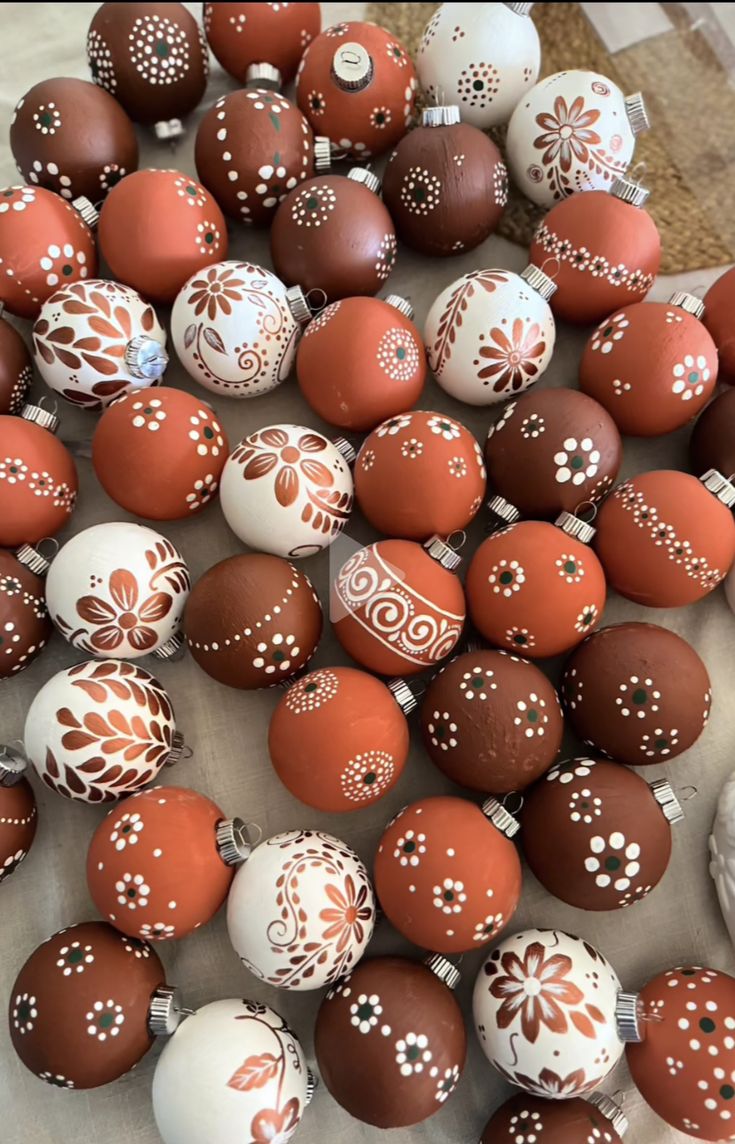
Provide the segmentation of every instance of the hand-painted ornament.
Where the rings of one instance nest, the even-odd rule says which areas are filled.
[[[639,184],[621,177],[614,180],[609,191],[599,190],[573,194],[553,207],[537,229],[529,252],[531,261],[539,265],[547,258],[556,259],[559,268],[555,281],[556,288],[551,305],[556,316],[568,321],[584,323],[599,322],[617,308],[641,301],[651,288],[659,267],[661,251],[660,235],[652,217],[643,209],[650,192]]]
[[[296,357],[296,372],[301,393],[313,411],[326,421],[347,430],[366,432],[392,416],[409,410],[419,399],[426,375],[426,358],[421,334],[413,322],[413,309],[406,300],[392,294],[383,299],[363,297],[346,298],[328,306],[305,329]]]
[[[32,379],[31,356],[19,331],[0,315],[0,415],[20,413],[26,400]]]
[[[372,935],[375,922],[375,901],[367,870],[355,852],[334,836],[311,830],[294,830],[273,836],[257,846],[235,875],[227,905],[227,923],[230,939],[243,964],[261,981],[288,990],[313,990],[334,982],[348,973],[361,958]]]
[[[601,322],[589,339],[580,363],[579,379],[581,389],[602,404],[614,419],[621,432],[629,435],[651,437],[671,432],[688,423],[706,404],[715,388],[718,370],[717,350],[711,336],[699,318],[702,312],[702,301],[692,295],[677,291],[668,302],[639,302],[617,311]]]
[[[620,435],[613,419],[602,405],[578,391],[566,387],[533,391],[506,405],[495,423],[490,426],[485,446],[485,458],[489,485],[496,495],[489,504],[497,518],[508,521],[518,518],[511,510],[524,517],[554,519],[563,511],[572,512],[583,504],[597,503],[613,484],[619,470],[622,454]]]
[[[689,446],[690,468],[695,476],[700,476],[711,469],[715,469],[730,479],[735,473],[735,391],[725,390],[711,401],[698,418],[691,435]]]
[[[321,434],[303,426],[280,424],[255,431],[244,438],[227,460],[222,474],[220,502],[227,523],[240,540],[251,548],[283,557],[298,558],[312,555],[327,547],[341,534],[349,519],[353,501],[353,479],[348,462],[355,457],[353,447],[341,438],[333,442]]]
[[[415,68],[406,48],[387,30],[373,23],[354,21],[331,26],[318,35],[306,49],[297,73],[296,96],[299,106],[315,131],[328,137],[340,154],[347,158],[360,159],[381,154],[402,138],[413,123],[418,85]]]
[[[646,1030],[644,1040],[626,1048],[627,1062],[634,1082],[643,1098],[663,1120],[687,1136],[706,1141],[722,1141],[735,1139],[735,1087],[733,1083],[735,1070],[735,977],[712,969],[686,965],[660,973],[645,985],[639,996]]]
[[[342,565],[331,588],[330,615],[334,632],[345,651],[362,666],[375,673],[392,676],[414,674],[437,664],[453,650],[461,636],[466,616],[464,592],[455,571],[461,560],[455,551],[436,536],[422,545],[407,540],[382,540],[359,550]]]
[[[299,1042],[276,1011],[259,1002],[237,999],[212,1001],[189,1016],[166,1045],[155,1067],[152,1096],[154,1116],[163,1144],[210,1144],[214,1141],[248,1140],[257,1144],[290,1140],[298,1126],[315,1086]],[[232,5],[236,8],[258,8],[254,5]],[[224,4],[209,7],[230,7]]]
[[[92,836],[87,856],[87,880],[90,894],[99,912],[122,932],[130,936],[152,941],[183,937],[210,921],[225,901],[234,876],[234,867],[246,858],[250,848],[244,838],[244,825],[240,819],[228,819],[216,804],[198,792],[180,787],[160,786],[137,793],[110,811]]]
[[[678,607],[697,601],[714,589],[727,574],[735,558],[735,526],[730,508],[735,502],[735,488],[713,469],[700,480],[688,474],[671,470],[660,470],[636,475],[618,486],[603,503],[598,513],[595,546],[610,586],[627,598],[649,607]]]
[[[306,47],[319,32],[321,25],[320,3],[265,4],[261,3],[214,3],[204,3],[203,10],[204,31],[211,50],[223,68],[243,84],[251,66],[266,63],[278,69],[286,83],[293,78]]]
[[[717,279],[705,294],[704,301],[704,312],[702,320],[713,338],[718,351],[721,376],[721,380],[731,384],[735,383],[735,337],[733,333],[731,317],[735,298],[735,273],[729,269]]]
[[[561,1101],[521,1093],[505,1101],[489,1119],[479,1144],[511,1144],[514,1140],[524,1144],[534,1144],[543,1140],[545,1144],[621,1144],[628,1127],[628,1122],[621,1109],[612,1099],[601,1093],[592,1094],[588,1099],[575,1097]]]
[[[401,776],[409,752],[409,731],[406,717],[417,705],[407,686],[395,681],[387,686],[372,675],[349,667],[333,667],[310,672],[294,682],[279,702],[271,718],[268,737],[268,748],[275,772],[291,794],[307,805],[326,812],[349,812],[371,805],[390,791]]]
[[[137,1065],[152,1045],[155,1036],[172,1032],[179,1020],[177,992],[166,984],[164,969],[154,950],[147,944],[124,936],[104,922],[86,922],[62,929],[36,948],[23,965],[11,990],[8,1009],[10,1037],[18,1057],[31,1072],[50,1085],[64,1089],[92,1089],[118,1079]]]
[[[385,1130],[420,1123],[439,1111],[456,1087],[465,1063],[467,1047],[466,1031],[461,1011],[452,991],[460,979],[457,969],[446,959],[436,954],[423,965],[401,957],[380,957],[366,960],[327,994],[318,1011],[315,1032],[315,1051],[321,1076],[334,1099],[355,1119]]]
[[[0,745],[0,884],[13,873],[27,856],[35,837],[38,819],[36,801],[32,787],[23,774],[26,761],[11,748]]]
[[[459,103],[463,120],[483,130],[506,123],[521,98],[537,80],[540,66],[540,42],[535,26],[529,14],[533,4],[523,3],[443,3],[427,24],[417,53],[417,67],[420,82],[430,104],[446,100]]]
[[[474,249],[496,229],[508,197],[508,174],[499,149],[491,139],[476,127],[460,121],[460,109],[455,105],[427,108],[423,113],[422,126],[406,135],[391,156],[384,174],[383,197],[396,226],[397,236],[411,248],[432,256],[448,256]]]
[[[60,288],[44,303],[32,331],[34,359],[39,372],[49,387],[74,404],[97,411],[130,390],[158,384],[168,363],[165,347],[166,335],[153,308],[129,287],[98,279],[90,279]]]
[[[226,256],[228,241],[225,220],[219,207],[210,193],[187,175],[173,169],[159,170],[146,169],[136,172],[120,181],[107,197],[100,213],[98,235],[100,251],[115,278],[154,302],[171,303],[188,279]]]
[[[173,708],[166,692],[156,679],[137,665],[115,660],[102,663],[90,660],[60,671],[41,687],[27,712],[24,738],[27,757],[48,787],[67,798],[92,803],[110,801],[132,793],[153,780],[164,765],[177,763],[184,750],[183,736],[176,731]]]
[[[608,960],[587,942],[558,930],[531,929],[505,938],[493,951],[478,974],[473,997],[474,1021],[483,1052],[506,1080],[537,1096],[560,1099],[584,1096],[597,1088],[612,1071],[623,1053],[623,1039],[638,1037],[634,996],[622,993],[620,982]]]
[[[505,270],[479,270],[468,273],[446,287],[435,300],[426,319],[424,335],[429,365],[441,387],[452,396],[471,405],[492,405],[526,389],[540,378],[550,362],[555,340],[555,323],[548,301],[555,288],[553,281],[538,267],[530,264],[521,275]]]
[[[581,644],[566,663],[561,689],[566,714],[578,738],[595,751],[619,762],[638,767],[666,762],[688,750],[697,740],[706,726],[711,706],[711,686],[706,667],[693,647],[675,633],[657,625],[636,622],[611,625],[594,633]]]
[[[16,106],[10,129],[10,145],[19,171],[28,183],[42,186],[68,200],[85,197],[92,203],[97,204],[119,180],[138,167],[138,144],[132,123],[118,101],[100,87],[81,79],[56,77],[36,84],[25,94]]]
[[[44,647],[52,631],[45,600],[45,593],[43,577],[48,567],[47,560],[27,544],[16,553],[0,550],[0,679],[8,678],[26,668]]]
[[[473,622],[484,638],[494,645],[511,649],[531,658],[547,658],[567,651],[580,642],[599,622],[606,600],[605,576],[598,557],[579,537],[589,536],[594,531],[575,517],[567,517],[564,527],[557,527],[547,522],[529,521],[515,523],[493,534],[480,545],[470,563],[466,580],[468,609]]]
[[[403,809],[387,827],[378,846],[374,866],[375,889],[385,914],[401,935],[419,946],[444,953],[458,953],[474,950],[494,940],[509,922],[518,905],[521,889],[521,865],[511,838],[518,828],[518,822],[494,799],[488,799],[482,809],[465,799],[447,796],[422,799]]]
[[[735,780],[731,773],[719,794],[715,815],[709,840],[710,861],[709,872],[714,882],[721,911],[731,942],[735,944],[735,885],[732,874],[735,870]]]
[[[424,745],[432,761],[454,782],[473,790],[498,794],[522,790],[547,770],[558,756],[563,732],[563,721],[558,696],[546,676],[532,663],[501,651],[480,649],[463,653],[446,664],[428,685],[421,706],[421,728]]]
[[[11,186],[0,190],[0,301],[10,313],[23,318],[34,319],[45,301],[62,284],[67,284],[96,275],[97,257],[94,235],[77,210],[56,194],[37,186]]]
[[[548,209],[556,202],[578,191],[609,190],[614,180],[623,175],[631,163],[638,134],[650,128],[642,94],[626,96],[608,77],[591,71],[567,70],[547,77],[536,84],[516,106],[508,126],[506,154],[511,175],[518,188],[535,203]]]
[[[46,599],[50,615],[59,632],[75,647],[102,658],[135,659],[152,652],[165,659],[182,643],[179,630],[191,582],[188,569],[177,548],[163,535],[142,525],[128,522],[106,522],[84,529],[66,542],[53,560],[47,578]]]
[[[58,532],[67,523],[76,501],[78,482],[76,467],[70,452],[54,435],[59,420],[40,406],[25,406],[21,416],[0,415],[0,546],[10,548],[35,543]]]
[[[257,553],[230,557],[214,565],[195,583],[188,601],[184,621],[187,642],[193,658],[206,673],[218,681],[232,687],[249,690],[273,686],[301,671],[314,653],[321,636],[323,619],[318,598],[308,577],[292,564],[278,557]]]
[[[393,222],[378,194],[380,183],[375,175],[363,168],[354,168],[346,175],[317,176],[291,191],[276,212],[271,231],[271,254],[276,273],[288,285],[300,285],[305,292],[321,290],[327,303],[357,295],[374,295],[386,283],[395,263],[397,246]]]

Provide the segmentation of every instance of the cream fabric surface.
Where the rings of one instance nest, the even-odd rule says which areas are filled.
[[[643,902],[623,914],[589,915],[552,900],[526,870],[522,902],[510,928],[560,927],[583,936],[608,956],[628,990],[638,987],[656,972],[689,960],[733,972],[735,963],[708,873],[707,838],[718,792],[730,770],[735,713],[729,694],[735,624],[721,589],[695,607],[673,613],[648,610],[612,597],[603,622],[636,619],[666,624],[694,643],[710,670],[714,693],[713,718],[697,746],[667,768],[646,768],[647,780],[666,772],[678,788],[695,782],[700,795],[686,805],[686,821],[676,828],[672,865],[662,884]],[[167,781],[193,786],[216,800],[228,812],[258,823],[266,836],[293,827],[319,827],[344,838],[370,863],[382,826],[399,807],[420,796],[451,789],[423,754],[416,736],[409,766],[397,788],[378,805],[351,816],[320,815],[296,802],[275,779],[265,750],[268,721],[280,692],[242,693],[217,685],[187,657],[173,664],[147,663],[169,690],[194,757],[165,776]],[[36,945],[60,927],[96,916],[83,877],[87,842],[103,811],[63,800],[35,781],[40,817],[37,840],[28,861],[0,889],[0,998],[4,1006],[18,969]],[[13,1054],[4,1019],[0,1023],[0,1138],[4,1144],[155,1144],[159,1141],[150,1104],[150,1085],[158,1047],[123,1081],[89,1093],[61,1092],[45,1086],[28,1073]],[[33,83],[54,75],[86,76],[84,37],[95,4],[0,4],[0,185],[18,181],[6,138],[14,104]],[[286,1015],[313,1064],[312,1027],[321,994],[286,994],[258,984],[240,964],[227,939],[223,915],[188,939],[158,946],[170,980],[180,985],[191,1008],[230,995],[266,1000]],[[490,1113],[511,1092],[489,1067],[470,1030],[468,1066],[456,1094],[428,1124],[390,1134],[391,1144],[473,1144]],[[457,276],[477,267],[523,268],[524,252],[492,237],[480,249],[449,261],[429,261],[402,250],[388,288],[411,298],[421,325],[435,295]],[[247,402],[209,395],[234,445],[247,431],[284,420],[322,427],[290,381],[272,394]],[[56,671],[83,658],[56,636],[47,650],[27,671],[0,686],[0,737],[7,742],[22,736],[25,713],[38,687]],[[185,554],[194,579],[218,560],[242,550],[214,504],[194,519],[160,526]],[[352,1120],[320,1089],[296,1138],[303,1144],[343,1144],[345,1140],[378,1142],[381,1133]],[[624,1091],[634,1144],[673,1144],[686,1138],[666,1127],[639,1098],[622,1063],[605,1088]],[[687,430],[660,441],[625,443],[624,476],[647,468],[686,467]],[[97,485],[89,460],[80,460],[81,496],[67,535],[94,523],[126,518]],[[574,384],[584,334],[561,327],[554,359],[541,385]],[[198,114],[174,155],[141,132],[141,166],[176,166],[194,175],[193,144]],[[420,406],[445,410],[469,425],[482,442],[494,413],[451,402],[430,380]],[[238,229],[232,236],[230,255],[269,264],[267,236]],[[66,406],[60,410],[62,439],[89,440],[95,416]],[[325,603],[332,557],[327,551],[304,564]],[[464,958],[459,996],[468,1015],[474,976],[484,957],[479,951]],[[369,951],[416,953],[382,922]],[[702,286],[715,278],[714,272],[656,283],[652,297],[665,299],[675,286]],[[312,666],[346,662],[336,642],[327,632]],[[361,13],[359,5],[324,4],[324,25]],[[229,79],[215,66],[203,108],[231,87]],[[357,515],[347,530],[352,541],[367,542],[375,537]],[[165,382],[197,390],[178,364],[173,361]],[[471,552],[482,532],[476,525],[467,550]],[[570,738],[566,750],[580,749]]]

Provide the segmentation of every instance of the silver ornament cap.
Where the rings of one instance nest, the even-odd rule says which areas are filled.
[[[418,707],[418,701],[407,682],[400,677],[396,677],[387,681],[387,686],[405,716],[409,715]]]
[[[718,498],[726,507],[731,508],[735,505],[735,486],[725,476],[715,469],[709,469],[699,479],[710,492]]]
[[[456,105],[439,105],[441,106],[428,107],[423,110],[421,124],[424,127],[429,127],[450,126],[460,123],[460,108]]]
[[[181,120],[177,118],[173,118],[165,121],[159,121],[154,124],[154,133],[159,142],[175,142],[183,136],[184,130]]]
[[[542,269],[531,263],[522,271],[520,277],[543,298],[548,301],[557,290],[557,285]]]
[[[534,3],[512,2],[508,2],[504,5],[516,14],[520,16],[529,16],[531,11],[534,6]]]
[[[164,765],[169,766],[175,765],[183,758],[186,751],[188,751],[183,734],[176,729],[173,734],[171,748],[167,757]]]
[[[0,744],[0,787],[9,787],[15,785],[23,778],[28,766],[27,760],[20,752],[5,744]]]
[[[410,320],[413,321],[415,314],[414,308],[408,300],[399,295],[391,293],[386,296],[384,301]]]
[[[632,180],[627,179],[622,176],[613,180],[610,190],[611,195],[635,207],[642,207],[647,201],[650,196],[650,191],[640,184]]]
[[[628,1130],[629,1124],[628,1120],[619,1104],[614,1099],[603,1093],[596,1092],[591,1094],[587,1098],[612,1125],[618,1135],[622,1138]]]
[[[563,511],[554,522],[557,527],[561,528],[564,532],[585,544],[589,544],[595,536],[596,529],[590,524],[574,514],[566,511]]]
[[[37,424],[55,435],[59,425],[59,419],[56,413],[46,409],[40,405],[30,404],[25,404],[20,413],[21,418],[28,421]]]
[[[356,167],[352,167],[348,172],[346,177],[351,180],[367,187],[367,189],[377,194],[380,192],[381,186],[380,180],[376,174],[366,168]]]
[[[322,173],[331,170],[331,142],[329,138],[325,136],[314,136],[313,150],[314,168],[317,173]]]
[[[281,92],[282,84],[282,77],[278,68],[267,62],[253,63],[246,69],[245,88],[260,88],[264,90]]]
[[[132,377],[147,384],[159,380],[167,367],[169,359],[165,348],[157,341],[145,335],[139,335],[128,343],[125,349],[124,359],[128,370]]]
[[[79,196],[72,200],[72,206],[79,214],[84,222],[93,230],[97,228],[99,220],[99,211],[86,196]]]
[[[178,1027],[182,1019],[182,1004],[180,990],[176,987],[165,985],[160,985],[152,996],[149,1009],[148,1024],[151,1033],[154,1037],[172,1035]]]
[[[637,92],[626,97],[624,101],[629,124],[634,135],[650,130],[650,121],[645,104],[644,98],[641,92]]]
[[[461,975],[455,964],[442,954],[435,953],[429,955],[424,962],[425,966],[433,972],[437,978],[445,984],[449,989],[455,990],[460,981]]]
[[[372,58],[362,44],[355,42],[347,42],[338,47],[332,59],[331,74],[334,81],[342,90],[353,92],[364,90],[372,81],[374,70]]]
[[[443,567],[450,571],[456,570],[462,562],[462,557],[444,540],[438,536],[433,536],[426,541],[423,545],[424,550]]]
[[[221,820],[216,826],[216,846],[221,859],[227,866],[236,866],[241,864],[249,858],[253,848],[245,822],[240,818],[236,818]]]
[[[339,436],[332,439],[332,443],[344,460],[348,466],[353,466],[357,456],[357,452],[353,444],[345,437]]]
[[[669,298],[669,304],[683,309],[697,318],[701,320],[705,308],[703,300],[695,295],[685,291],[675,291]]]
[[[488,511],[501,525],[506,526],[515,523],[520,520],[520,513],[517,508],[500,495],[495,495],[487,504]]]
[[[306,297],[302,288],[297,285],[289,287],[286,291],[286,302],[294,319],[300,326],[304,326],[311,320],[312,316]]]
[[[154,657],[163,660],[167,660],[179,658],[179,653],[183,653],[184,643],[184,637],[179,631],[173,635],[163,644],[152,653]]]
[[[640,1028],[640,994],[622,991],[617,994],[615,1013],[616,1025],[620,1040],[626,1043],[639,1043],[643,1039]]]
[[[311,1071],[313,1070],[307,1068],[307,1078],[305,1098],[305,1106],[309,1105],[313,1099],[316,1092],[319,1086],[319,1081],[317,1076]]]
[[[16,560],[38,576],[45,576],[50,566],[50,561],[39,551],[31,545],[25,544],[15,551]]]
[[[520,822],[495,798],[490,796],[483,803],[481,808],[484,815],[491,820],[496,827],[509,839],[513,838],[520,829]]]
[[[685,816],[682,808],[668,780],[660,777],[649,784],[655,799],[659,804],[668,822],[673,825],[682,821]]]

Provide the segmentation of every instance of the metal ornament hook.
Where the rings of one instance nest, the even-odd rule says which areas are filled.
[[[311,288],[305,295],[307,303],[313,315],[317,314],[323,310],[328,304],[328,296],[324,290],[320,288]]]
[[[680,788],[676,788],[676,793],[680,802],[686,802],[690,801],[698,796],[699,792],[698,788],[693,785],[689,785]]]

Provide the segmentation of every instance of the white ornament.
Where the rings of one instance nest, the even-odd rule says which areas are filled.
[[[500,941],[478,974],[473,994],[473,1016],[484,1054],[508,1081],[540,1097],[565,1098],[584,1095],[597,1087],[613,1069],[625,1048],[617,1030],[616,1009],[621,983],[607,960],[588,944],[559,930],[528,930]]]
[[[735,565],[734,568],[729,572],[724,581],[724,590],[727,602],[731,610],[735,613]]]
[[[276,1012],[264,1004],[230,998],[209,1003],[184,1020],[164,1047],[155,1069],[152,1090],[154,1117],[164,1144],[243,1144],[251,1141],[287,1144],[299,1125],[313,1085],[300,1043]]]
[[[525,92],[537,81],[540,65],[540,41],[534,24],[527,12],[512,9],[532,6],[498,3],[444,3],[430,20],[423,34],[416,61],[420,82],[430,104],[458,104],[462,120],[483,129],[506,123]]]
[[[257,847],[236,873],[228,898],[227,922],[230,939],[243,964],[260,979],[285,989],[307,990],[320,988],[347,974],[361,957],[371,937],[375,922],[375,899],[366,868],[354,852],[338,839],[318,831],[285,832],[270,838]]]
[[[46,601],[51,618],[62,635],[76,647],[101,658],[134,659],[152,652],[167,655],[172,649],[164,646],[179,632],[183,610],[190,590],[189,572],[179,552],[167,538],[146,526],[125,522],[109,522],[89,527],[67,541],[53,560],[46,580]]]
[[[289,306],[286,286],[270,271],[249,263],[225,261],[204,268],[191,277],[176,296],[171,315],[171,334],[179,359],[192,378],[211,391],[233,397],[246,398],[269,392],[286,379],[291,370],[301,329]]]
[[[555,322],[548,302],[524,277],[507,270],[488,269],[468,273],[445,288],[435,300],[426,319],[424,335],[429,364],[440,386],[453,397],[472,405],[491,405],[523,392],[540,378],[550,362],[555,342]],[[532,265],[523,273],[546,279]],[[553,293],[553,283],[545,279],[549,291]]]
[[[614,179],[624,174],[634,155],[636,134],[649,126],[641,96],[625,97],[620,89],[605,76],[591,71],[571,70],[554,74],[539,82],[517,106],[508,125],[506,156],[514,182],[532,202],[547,208],[576,192],[596,189],[609,190]]]
[[[711,859],[709,869],[715,885],[723,917],[732,942],[735,946],[735,773],[726,780],[719,797],[716,812],[709,841]]]
[[[306,427],[285,424],[272,426],[250,433],[237,447],[227,461],[221,477],[220,500],[225,519],[240,540],[256,550],[292,558],[312,555],[331,544],[342,531],[348,521],[353,501],[353,481],[350,469],[337,447],[320,433]]]
[[[66,797],[87,802],[108,801],[134,792],[153,780],[163,765],[179,757],[183,744],[175,728],[174,714],[169,698],[159,682],[140,666],[120,661],[110,660],[105,662],[87,661],[58,672],[38,691],[28,711],[24,734],[25,753],[46,785]]]
[[[109,281],[90,279],[63,286],[44,303],[32,330],[32,345],[35,363],[45,383],[72,403],[91,409],[100,410],[128,390],[159,384],[168,362],[165,333],[152,306],[131,288]]]

